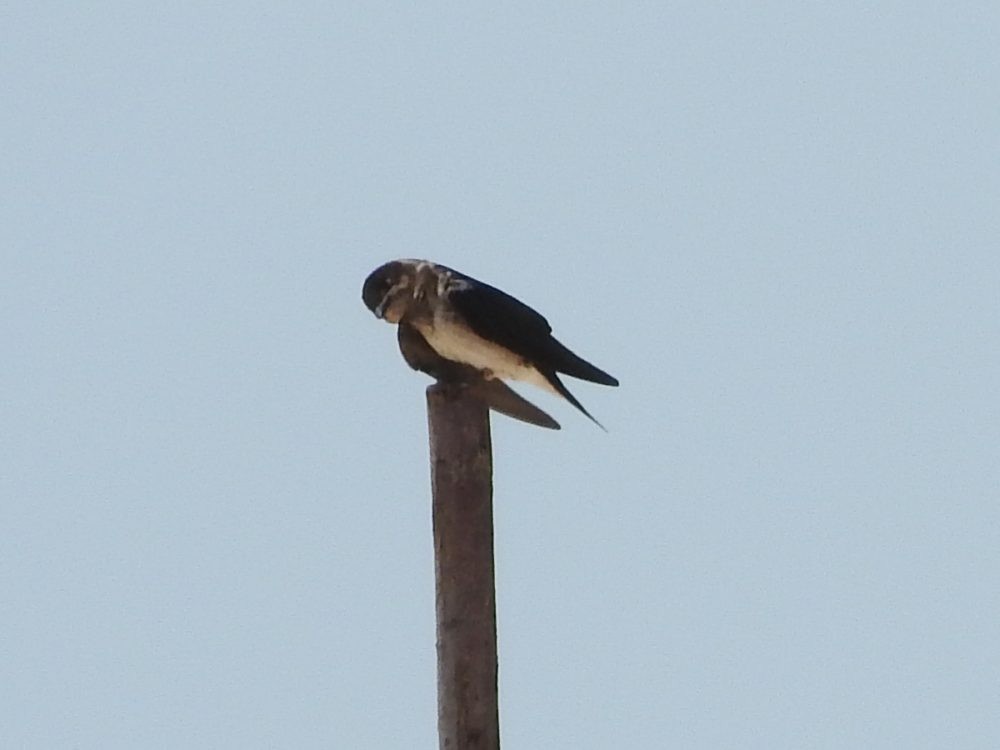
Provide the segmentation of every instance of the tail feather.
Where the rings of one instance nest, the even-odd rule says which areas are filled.
[[[619,380],[578,356],[556,339],[550,339],[555,345],[557,355],[554,362],[557,371],[582,380],[610,386],[619,386]]]
[[[591,415],[561,381],[555,372],[542,373],[556,391],[579,410],[599,427],[607,433],[607,430],[596,418]]]

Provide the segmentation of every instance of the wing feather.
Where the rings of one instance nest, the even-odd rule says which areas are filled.
[[[452,270],[453,278],[459,281],[448,292],[449,301],[476,334],[538,364],[577,378],[605,385],[618,385],[617,379],[581,358],[551,336],[551,326],[543,316],[527,305],[501,290]]]

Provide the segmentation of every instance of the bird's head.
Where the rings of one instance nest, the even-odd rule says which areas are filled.
[[[417,276],[414,262],[397,260],[384,264],[373,271],[363,283],[362,298],[366,306],[378,317],[394,324],[399,322],[405,313],[413,297]]]

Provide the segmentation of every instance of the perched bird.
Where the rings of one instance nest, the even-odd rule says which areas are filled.
[[[446,267],[422,260],[395,260],[378,267],[364,282],[361,299],[376,316],[399,326],[398,337],[402,354],[412,368],[428,373],[440,381],[465,383],[493,409],[536,425],[559,428],[553,419],[500,382],[505,379],[529,382],[566,399],[595,423],[600,425],[558,378],[560,373],[599,384],[618,386],[615,378],[576,355],[553,337],[547,319],[507,293]]]

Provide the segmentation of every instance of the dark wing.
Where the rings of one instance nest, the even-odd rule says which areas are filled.
[[[398,328],[398,342],[403,357],[412,368],[430,375],[439,381],[465,384],[474,396],[484,402],[493,410],[526,423],[551,429],[560,429],[558,422],[498,379],[487,379],[474,367],[442,358],[426,341],[418,330],[405,323],[399,323]]]
[[[481,336],[516,352],[533,343],[537,347],[541,346],[551,337],[551,327],[546,319],[536,311],[503,291],[455,271],[450,272],[462,284],[449,288],[448,299],[475,332]]]
[[[560,425],[551,416],[527,400],[500,380],[480,378],[469,383],[470,392],[486,403],[489,408],[510,417],[529,424],[551,429],[560,430]]]
[[[448,298],[451,304],[477,335],[502,346],[532,362],[540,369],[564,373],[573,377],[605,385],[618,385],[617,379],[582,359],[552,337],[550,324],[543,316],[517,299],[494,287],[452,270],[454,276],[465,284],[449,291]]]

